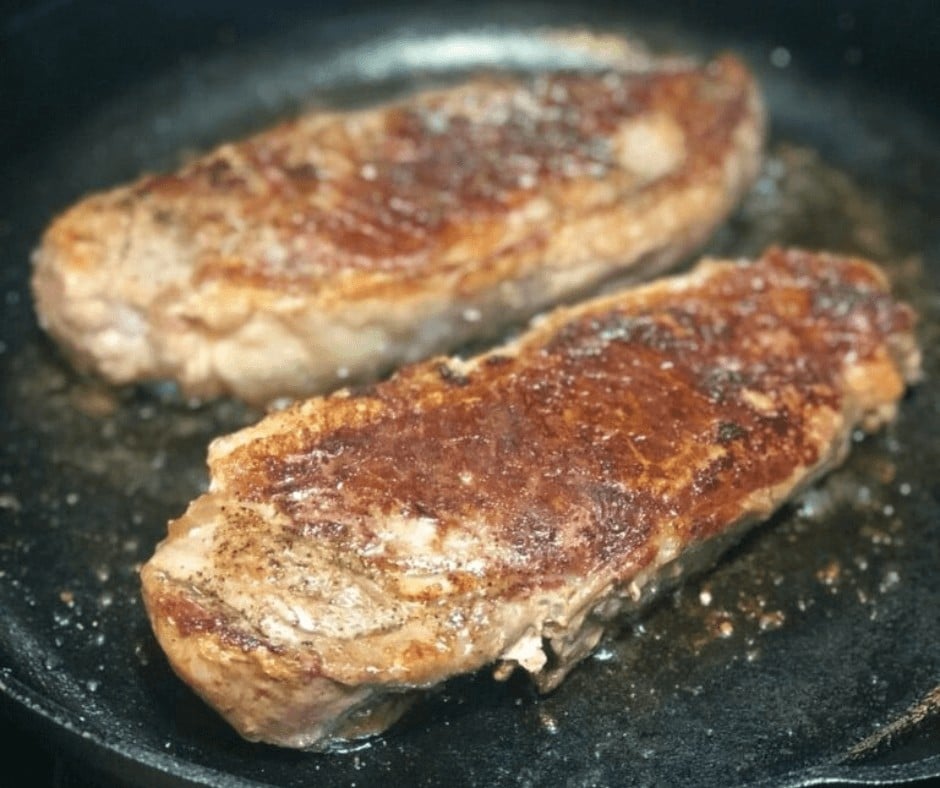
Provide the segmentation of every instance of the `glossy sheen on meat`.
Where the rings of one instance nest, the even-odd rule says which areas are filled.
[[[371,379],[400,364],[456,347],[627,272],[638,280],[683,258],[728,214],[757,171],[762,137],[762,112],[754,81],[740,62],[727,56],[703,66],[672,60],[627,61],[600,72],[548,73],[525,78],[491,77],[412,97],[398,104],[348,113],[313,112],[239,143],[224,145],[174,174],[155,175],[84,200],[53,221],[35,255],[33,286],[40,322],[78,364],[117,382],[175,378],[187,394],[204,397],[228,393],[259,404],[280,397],[323,392],[346,382]]]
[[[307,400],[211,444],[211,488],[169,527],[169,535],[142,570],[144,597],[156,633],[176,672],[247,737],[295,747],[314,746],[384,728],[401,712],[413,691],[490,664],[501,676],[520,664],[547,690],[596,645],[610,619],[647,601],[658,583],[708,563],[747,527],[843,458],[854,427],[874,428],[893,417],[898,399],[920,368],[910,309],[891,300],[883,275],[867,262],[798,251],[771,250],[755,263],[707,262],[687,275],[551,313],[513,343],[469,361],[442,358],[413,366],[373,388]]]

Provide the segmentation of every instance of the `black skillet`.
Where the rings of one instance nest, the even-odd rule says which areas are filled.
[[[8,7],[0,19],[0,266],[3,325],[0,341],[0,617],[0,684],[5,740],[33,747],[31,736],[65,758],[65,772],[97,764],[96,778],[141,784],[422,785],[810,784],[828,781],[886,783],[940,776],[940,398],[936,385],[940,320],[940,122],[931,94],[940,43],[933,3],[735,2],[709,8],[690,2],[631,5],[488,4],[409,7],[159,2],[47,2]],[[750,61],[766,89],[773,127],[765,172],[739,213],[710,243],[716,254],[753,254],[772,240],[860,253],[883,261],[899,293],[919,308],[927,378],[904,401],[896,426],[857,443],[848,464],[745,541],[710,574],[693,580],[636,626],[611,639],[553,695],[539,699],[523,679],[497,684],[484,675],[457,680],[423,703],[393,730],[344,754],[309,754],[244,743],[172,675],[149,632],[138,597],[136,566],[148,557],[166,524],[205,483],[203,460],[207,440],[257,417],[229,401],[192,409],[161,388],[112,390],[73,374],[35,325],[28,289],[29,253],[49,217],[83,193],[131,178],[143,170],[172,168],[189,154],[312,105],[357,105],[487,68],[537,69],[559,64],[533,32],[544,25],[572,25],[639,33],[658,47],[705,53],[732,47]]]

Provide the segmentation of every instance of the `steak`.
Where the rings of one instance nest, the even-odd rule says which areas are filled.
[[[892,299],[883,273],[866,261],[798,250],[770,249],[755,263],[704,261],[693,272],[549,313],[513,342],[468,360],[441,357],[405,368],[384,383],[298,402],[251,427],[213,441],[209,451],[211,487],[175,522],[141,573],[144,598],[154,631],[174,670],[245,737],[301,749],[384,730],[418,693],[456,675],[492,666],[500,678],[521,666],[547,691],[596,646],[610,623],[645,606],[662,586],[709,565],[746,530],[844,459],[855,428],[871,430],[892,419],[905,386],[920,374],[912,311]]]
[[[425,92],[387,106],[347,112],[314,111],[240,142],[224,145],[171,174],[147,175],[133,183],[88,197],[63,213],[48,228],[34,256],[33,290],[40,323],[81,369],[95,371],[113,383],[173,379],[192,398],[233,395],[255,404],[316,393],[383,375],[398,365],[489,337],[555,303],[581,296],[613,276],[646,277],[684,258],[729,212],[757,173],[762,139],[762,110],[755,83],[745,67],[730,55],[701,66],[683,60],[600,56],[605,69],[475,78],[459,86]],[[571,47],[593,45],[573,38]]]

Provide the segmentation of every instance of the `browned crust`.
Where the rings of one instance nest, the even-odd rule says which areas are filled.
[[[50,228],[45,242],[63,253],[65,266],[94,267],[99,261],[80,252],[83,239],[93,230],[93,214],[103,205],[128,205],[157,219],[193,246],[192,283],[198,286],[212,279],[251,289],[312,293],[328,285],[338,299],[368,299],[379,289],[384,298],[425,286],[426,276],[450,276],[449,251],[458,267],[462,257],[453,247],[472,238],[473,280],[485,279],[505,248],[505,215],[537,197],[548,200],[562,213],[589,213],[614,205],[639,190],[648,189],[651,196],[703,178],[716,178],[741,123],[753,114],[751,76],[737,59],[727,56],[708,65],[644,74],[552,74],[529,80],[481,79],[454,90],[429,93],[379,111],[344,114],[319,113],[286,123],[250,139],[223,147],[174,174],[155,175],[82,204]],[[626,119],[660,113],[672,119],[683,132],[688,158],[676,171],[650,185],[619,163],[609,138]],[[524,242],[536,246],[545,241],[537,231]]]
[[[95,370],[115,382],[172,377],[196,397],[230,393],[257,402],[324,391],[346,377],[371,378],[415,354],[437,352],[595,286],[606,278],[631,269],[641,278],[680,260],[726,216],[756,173],[764,122],[755,81],[741,62],[728,55],[705,66],[675,63],[646,71],[547,74],[525,79],[479,78],[453,89],[425,93],[386,107],[351,113],[312,113],[240,142],[223,146],[173,174],[153,175],[82,201],[51,223],[37,252],[33,284],[40,321],[82,367]],[[458,317],[468,306],[485,314],[471,326]],[[261,344],[284,363],[266,365]]]
[[[742,499],[789,477],[794,468],[814,466],[835,431],[825,422],[842,422],[846,400],[845,363],[885,371],[867,378],[874,401],[892,402],[905,386],[886,339],[911,332],[912,312],[891,302],[879,273],[863,262],[774,250],[748,270],[728,265],[702,277],[702,287],[659,285],[555,315],[524,339],[515,355],[491,354],[468,370],[441,360],[413,367],[362,394],[308,402],[274,418],[267,437],[245,443],[216,460],[213,472],[237,500],[272,504],[306,538],[339,545],[355,555],[369,543],[372,519],[397,514],[432,518],[443,532],[464,527],[468,513],[487,522],[487,539],[508,549],[523,569],[512,572],[512,583],[529,586],[614,566],[634,566],[652,532],[668,520],[682,541],[706,536],[735,519]],[[590,523],[578,523],[578,539],[568,538],[573,511],[588,513]],[[316,498],[294,500],[291,494],[316,483]],[[378,557],[368,563],[379,573],[386,568]]]
[[[429,684],[500,659],[526,662],[512,647],[533,632],[569,663],[586,653],[599,636],[608,601],[636,595],[652,574],[710,539],[725,542],[841,459],[855,425],[873,429],[893,416],[897,399],[920,372],[911,309],[892,300],[882,272],[863,260],[773,248],[755,263],[705,263],[692,273],[549,315],[516,342],[468,362],[443,358],[416,365],[365,391],[308,400],[214,443],[209,453],[213,487],[170,527],[170,537],[143,570],[144,596],[158,636],[178,672],[249,737],[301,746],[342,734],[357,703]],[[302,608],[286,639],[263,634],[271,594]],[[168,555],[170,547],[208,535],[206,564],[194,574]],[[238,680],[260,685],[273,700],[249,707],[230,699]],[[353,589],[359,596],[336,625],[328,623],[336,600]],[[564,675],[565,665],[542,682],[549,687]],[[362,726],[381,726],[366,714]]]

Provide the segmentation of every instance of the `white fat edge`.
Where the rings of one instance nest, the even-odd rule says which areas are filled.
[[[754,389],[744,388],[739,393],[740,398],[755,411],[764,416],[771,416],[775,415],[777,411],[777,407],[772,397]]]
[[[376,540],[384,545],[384,553],[393,555],[397,553],[403,556],[414,555],[425,556],[435,551],[438,538],[438,522],[436,518],[423,516],[411,517],[400,515],[388,515],[374,520],[373,524]]]
[[[176,581],[189,581],[202,575],[208,570],[217,528],[216,521],[211,521],[190,528],[181,536],[165,540],[159,547],[151,561],[152,566]]]
[[[531,199],[527,200],[521,207],[509,213],[507,217],[508,224],[514,228],[521,226],[528,226],[534,223],[547,220],[552,215],[555,210],[553,203],[545,197],[540,196],[536,196]]]
[[[453,572],[463,572],[481,576],[489,564],[479,538],[469,531],[455,528],[441,529],[439,521],[432,517],[410,517],[399,515],[377,517],[372,521],[376,539],[362,552],[364,556],[381,555],[396,563],[399,570],[407,577],[436,576]]]
[[[541,629],[531,626],[525,630],[522,636],[518,639],[497,658],[502,662],[517,664],[530,673],[534,674],[540,672],[547,663],[548,657],[544,650]]]
[[[388,605],[383,603],[373,591],[359,582],[352,582],[336,592],[320,594],[306,594],[285,588],[283,593],[271,592],[258,596],[249,589],[244,592],[231,594],[226,601],[239,609],[257,611],[260,630],[274,642],[295,646],[309,640],[311,636],[349,640],[400,627],[407,617],[407,604]]]
[[[664,113],[656,113],[637,117],[621,123],[614,135],[613,145],[617,161],[628,171],[634,173],[645,182],[650,182],[664,176],[678,167],[687,156],[685,135],[677,122]]]

